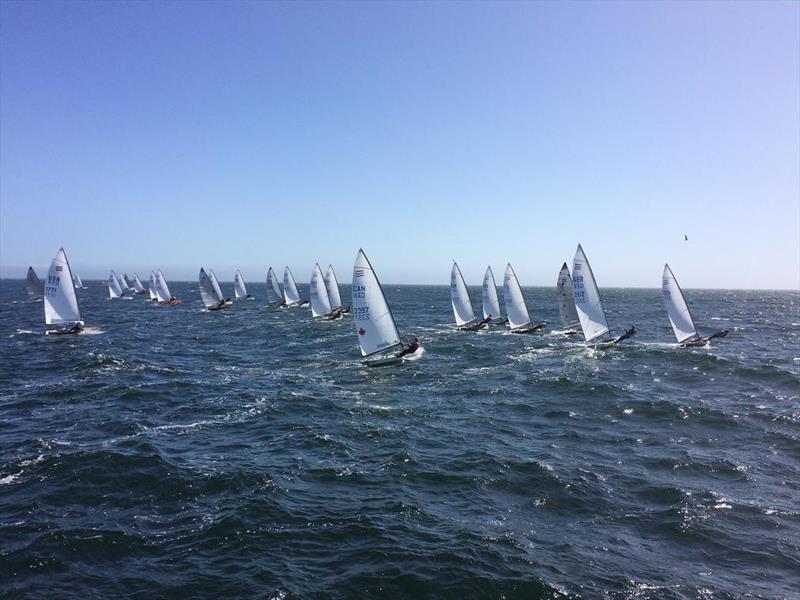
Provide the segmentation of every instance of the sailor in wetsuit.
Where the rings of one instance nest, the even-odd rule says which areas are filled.
[[[622,341],[629,338],[634,336],[638,332],[638,328],[633,324],[630,329],[626,330],[626,332],[615,340],[614,339],[614,343],[617,344]]]
[[[477,324],[478,329],[479,328],[485,324],[489,325],[492,320],[492,315],[488,313],[487,317]]]
[[[411,354],[417,351],[420,347],[420,342],[418,337],[415,337],[413,341],[409,345],[409,346],[395,356],[400,358],[406,355]]]

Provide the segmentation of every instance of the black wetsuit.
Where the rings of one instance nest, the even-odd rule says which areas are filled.
[[[628,330],[624,333],[624,334],[617,338],[614,342],[616,344],[624,340],[634,336],[638,331],[639,330],[635,327],[637,326],[633,326]]]
[[[409,346],[409,347],[400,352],[397,356],[399,358],[412,353],[419,349],[420,345],[420,341],[413,341]]]

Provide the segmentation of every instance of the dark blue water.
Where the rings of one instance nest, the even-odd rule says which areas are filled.
[[[104,335],[43,337],[42,303],[24,303],[24,282],[2,281],[0,295],[0,593],[13,597],[503,598],[600,597],[670,598],[799,597],[800,583],[800,293],[693,291],[687,293],[698,323],[732,332],[709,349],[676,349],[658,290],[604,290],[611,325],[639,324],[641,331],[632,343],[611,351],[593,351],[552,335],[515,336],[497,330],[478,334],[453,331],[448,287],[386,287],[402,333],[420,335],[428,352],[423,360],[398,367],[370,370],[361,365],[352,319],[314,323],[306,310],[266,310],[263,286],[251,286],[258,298],[221,313],[202,312],[196,284],[171,284],[183,306],[155,308],[142,300],[110,301],[95,281],[78,293],[86,324],[104,326]],[[525,290],[534,317],[557,321],[554,289]]]

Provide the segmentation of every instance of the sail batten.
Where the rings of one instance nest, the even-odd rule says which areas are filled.
[[[697,331],[695,324],[681,288],[668,264],[665,264],[662,279],[662,294],[664,297],[667,313],[678,343],[682,343],[690,340],[699,337]]]
[[[331,312],[331,304],[325,284],[323,275],[318,263],[316,263],[312,273],[309,287],[310,303],[313,318],[326,315]]]
[[[338,281],[332,265],[329,266],[325,276],[325,285],[332,309],[341,308],[342,304],[339,289]]]
[[[466,326],[475,323],[476,319],[466,285],[464,281],[463,276],[455,260],[451,272],[450,284],[451,302],[457,327]]]
[[[609,328],[599,292],[591,267],[582,248],[579,243],[574,259],[572,277],[575,305],[586,342],[590,342],[609,332]]]
[[[531,324],[531,320],[529,314],[518,279],[510,263],[507,266],[504,277],[504,299],[508,321],[512,330],[523,328]]]
[[[364,252],[360,248],[354,266],[352,284],[352,310],[362,356],[366,357],[382,352],[386,352],[400,346],[402,342],[393,316],[378,278]]]
[[[47,325],[53,325],[82,323],[77,297],[68,260],[62,247],[54,258],[50,266],[44,288],[44,305],[45,321]]]

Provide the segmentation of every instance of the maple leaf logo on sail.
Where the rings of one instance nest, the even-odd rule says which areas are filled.
[[[364,328],[360,328],[358,332],[361,336],[365,335],[366,332]]]

